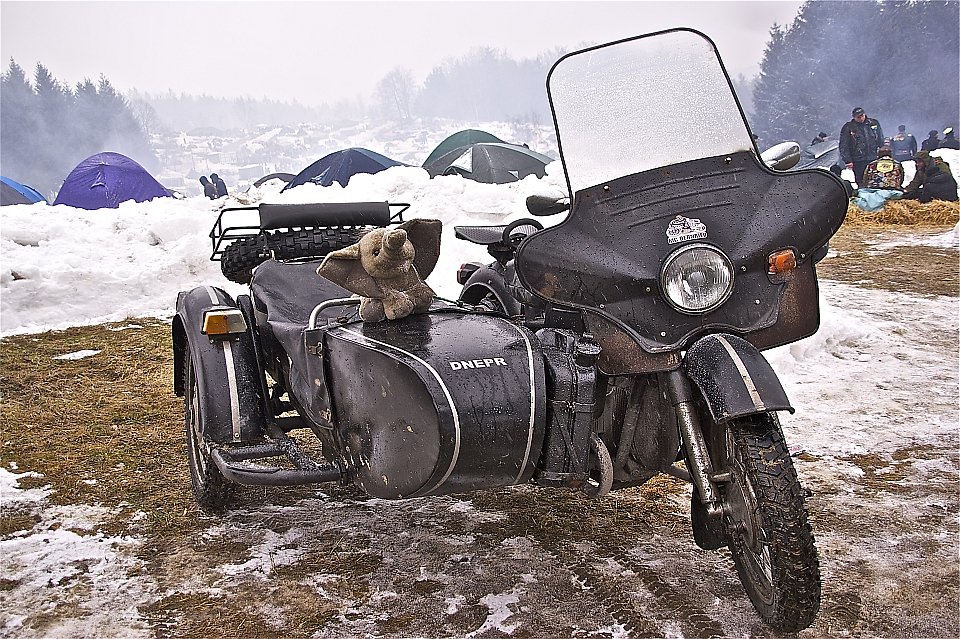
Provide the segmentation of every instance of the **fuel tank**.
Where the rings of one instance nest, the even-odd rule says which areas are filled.
[[[413,315],[401,320],[376,323],[353,323],[324,330],[321,339],[326,381],[337,438],[356,482],[371,496],[393,499],[466,492],[528,482],[533,474],[543,447],[546,412],[545,376],[542,350],[536,337],[526,329],[499,317],[453,311]]]

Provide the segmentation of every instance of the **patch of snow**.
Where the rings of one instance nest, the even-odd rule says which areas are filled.
[[[0,594],[0,628],[19,638],[64,637],[83,639],[152,637],[153,633],[139,614],[138,607],[155,589],[155,584],[147,577],[130,575],[141,568],[141,562],[132,555],[140,542],[132,537],[90,534],[112,511],[106,508],[80,505],[58,506],[47,504],[48,489],[20,489],[17,484],[20,478],[39,475],[32,473],[14,474],[0,468],[0,502],[5,510],[13,504],[38,521],[28,530],[16,531],[0,540],[0,572],[8,584]],[[39,631],[30,627],[30,617],[43,613],[50,621]],[[61,606],[68,612],[60,616]]]
[[[85,349],[53,357],[54,360],[78,360],[90,357],[98,354],[102,351],[98,350]]]
[[[491,629],[510,635],[515,631],[519,624],[510,625],[503,623],[515,613],[509,606],[519,604],[519,597],[524,591],[515,587],[508,592],[497,594],[487,594],[478,601],[489,608],[489,612],[483,624],[477,629],[465,635],[463,639],[468,639],[480,635]]]

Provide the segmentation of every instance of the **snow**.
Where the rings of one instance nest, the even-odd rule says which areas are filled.
[[[91,532],[112,512],[104,507],[79,505],[57,506],[47,503],[50,489],[23,489],[17,484],[24,477],[40,477],[37,473],[16,473],[0,468],[0,508],[5,514],[22,513],[37,519],[30,529],[13,532],[0,540],[0,572],[7,584],[15,584],[14,596],[0,596],[0,636],[35,637],[87,637],[127,639],[153,636],[139,614],[138,605],[156,587],[147,576],[130,576],[140,565],[133,552],[139,542],[133,537],[111,536]],[[70,605],[77,606],[82,613],[73,618],[54,616],[57,620],[41,632],[22,626],[29,617]]]
[[[956,352],[946,355],[930,341],[930,335],[958,333],[957,298],[898,294],[824,281],[821,287],[821,328],[815,336],[767,353],[798,413],[781,417],[790,445],[821,458],[821,463],[803,465],[804,476],[815,485],[840,475],[854,476],[864,471],[840,458],[864,452],[891,453],[913,444],[956,440],[958,422]],[[208,261],[211,245],[208,235],[222,204],[199,196],[181,200],[165,199],[95,211],[45,205],[6,206],[0,212],[0,336],[147,317],[170,318],[179,291],[210,283],[236,296],[246,289],[223,279],[217,263]],[[139,540],[92,532],[110,512],[98,506],[56,506],[47,502],[50,488],[20,488],[19,481],[36,473],[17,473],[13,463],[0,471],[0,507],[38,518],[31,527],[0,539],[0,573],[17,583],[16,598],[2,597],[0,635],[38,637],[20,624],[36,611],[66,603],[78,605],[87,615],[46,630],[46,636],[151,637],[136,607],[158,597],[155,584],[141,573],[133,551]],[[483,248],[453,238],[453,224],[496,224],[527,216],[523,200],[532,193],[566,190],[559,163],[554,162],[543,179],[531,177],[509,185],[485,185],[453,176],[429,179],[425,170],[399,166],[374,175],[356,175],[346,188],[305,185],[282,195],[277,181],[228,199],[227,205],[256,202],[387,201],[411,204],[405,218],[437,218],[444,222],[441,260],[428,281],[441,297],[457,298],[456,269],[464,261],[490,261]],[[299,562],[297,542],[303,532],[295,527],[282,534],[267,532],[244,561],[218,567],[225,581],[241,573],[268,579],[275,568]],[[518,626],[511,622],[530,576],[523,575],[523,582],[504,592],[489,594],[479,600],[489,611],[483,624],[468,637],[492,631],[510,635]],[[960,226],[935,237],[906,236],[873,247],[881,252],[906,243],[957,249]],[[469,501],[451,500],[448,510],[479,521],[497,520],[499,515],[477,512]],[[951,472],[949,461],[917,460],[916,467],[931,477]],[[530,551],[529,538],[507,538],[502,544],[519,557]],[[591,630],[590,636],[630,636],[620,625]],[[57,356],[57,360],[95,356],[99,351],[85,349]],[[460,597],[447,599],[447,613],[454,614],[467,603]],[[893,502],[893,506],[921,511],[932,504]],[[940,152],[955,167],[960,168],[960,152]],[[209,537],[230,534],[227,529],[212,527],[204,534]],[[137,330],[143,326],[132,322],[111,330]],[[681,636],[676,628],[665,628],[666,636]],[[545,224],[557,223],[561,217],[541,219]],[[619,572],[623,566],[608,564],[609,571]],[[454,559],[470,562],[469,554]],[[261,135],[264,142],[277,132]]]

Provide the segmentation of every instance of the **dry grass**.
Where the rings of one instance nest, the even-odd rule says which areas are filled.
[[[75,328],[38,335],[24,335],[2,339],[0,350],[0,463],[16,462],[20,469],[43,473],[43,478],[23,478],[21,485],[51,485],[55,490],[50,499],[56,503],[94,503],[148,513],[149,528],[162,536],[193,527],[200,512],[190,497],[182,434],[182,404],[172,391],[172,359],[169,324],[149,320],[141,322],[142,328],[111,332],[122,324]],[[52,357],[84,349],[101,350],[96,356],[78,360],[56,360]]]
[[[872,227],[893,225],[898,226],[952,226],[960,221],[960,203],[956,202],[935,201],[924,204],[914,200],[893,200],[885,203],[883,207],[877,211],[866,211],[851,203],[848,207],[847,215],[844,224],[852,226],[868,226]]]

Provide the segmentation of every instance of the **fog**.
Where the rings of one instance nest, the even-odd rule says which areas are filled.
[[[0,8],[0,55],[6,63],[12,57],[28,71],[39,61],[70,85],[102,73],[123,93],[133,89],[158,94],[172,92],[228,98],[245,97],[270,99],[315,106],[371,97],[379,81],[396,66],[408,69],[414,82],[420,85],[437,66],[462,57],[478,47],[488,47],[520,61],[557,48],[568,49],[677,26],[697,28],[714,38],[733,74],[755,75],[771,26],[790,22],[796,14],[801,2],[458,2],[2,2]]]

